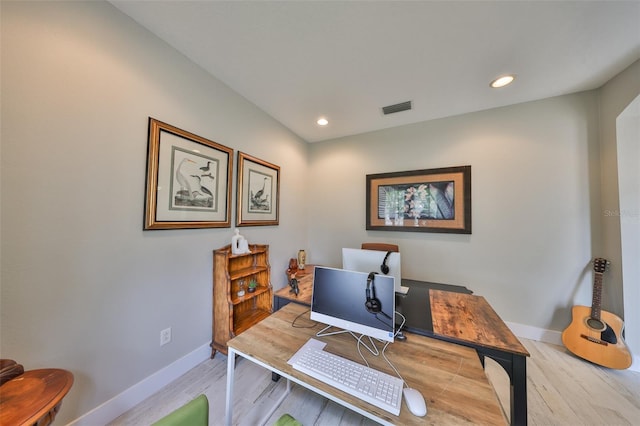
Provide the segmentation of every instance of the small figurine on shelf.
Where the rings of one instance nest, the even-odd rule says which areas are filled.
[[[248,246],[248,242],[243,236],[239,234],[239,230],[236,228],[234,232],[234,236],[232,238],[231,242],[231,246],[232,254],[240,254],[251,253]]]
[[[285,273],[286,273],[287,280],[288,282],[292,279],[296,277],[296,276],[299,271],[298,266],[297,259],[293,258],[291,258],[289,262],[289,266]]]
[[[287,281],[290,287],[290,293],[295,293],[296,297],[299,294],[298,283],[296,276],[300,270],[298,268],[298,262],[296,258],[291,258],[289,262],[289,266],[286,271]]]
[[[239,283],[239,292],[238,290],[237,295],[238,297],[242,297],[245,295],[244,286],[244,280],[240,280]]]
[[[255,292],[257,288],[257,282],[255,279],[251,279],[248,285],[248,292],[251,293]]]
[[[298,263],[296,258],[291,258],[289,262],[289,265],[287,270],[287,274],[295,273],[298,269]]]
[[[298,269],[303,270],[304,270],[306,262],[306,254],[305,250],[301,249],[298,253],[298,257],[297,261],[298,265]]]
[[[299,288],[297,279],[295,277],[291,279],[289,283],[290,288],[289,292],[292,293],[294,293],[296,296],[297,297],[299,293]]]
[[[287,270],[286,271],[287,278],[290,279],[297,273],[298,269],[298,264],[297,259],[293,258],[291,258],[289,262],[289,265]]]

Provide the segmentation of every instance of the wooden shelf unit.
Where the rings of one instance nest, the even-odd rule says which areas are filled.
[[[213,300],[212,351],[211,358],[215,356],[216,350],[227,355],[227,341],[246,330],[272,313],[273,309],[273,297],[270,279],[269,246],[265,245],[254,244],[249,246],[250,253],[242,254],[232,254],[230,244],[213,252]],[[255,280],[258,284],[254,292],[248,293],[248,285],[251,279]],[[237,295],[243,280],[245,293],[242,297]]]

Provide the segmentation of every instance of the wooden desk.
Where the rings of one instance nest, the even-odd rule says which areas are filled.
[[[502,366],[510,377],[511,395],[510,401],[511,425],[527,425],[527,417],[526,358],[531,355],[491,307],[484,297],[436,290],[431,289],[430,294],[430,304],[434,337],[468,346],[477,350],[483,365],[485,356],[492,358]]]
[[[298,295],[292,292],[289,284],[274,293],[274,310],[276,311],[287,304],[291,302],[302,304],[308,306],[311,304],[313,281],[313,273],[316,265],[305,265],[304,270],[300,270],[296,274],[296,278],[298,282],[299,291]]]
[[[464,342],[478,346],[529,356],[526,349],[491,307],[484,297],[436,290],[431,289],[430,294],[430,303],[432,314],[433,330],[434,334],[455,339],[459,342]]]
[[[411,288],[406,295],[396,294],[396,310],[404,315],[406,319],[404,330],[418,334],[468,346],[476,350],[483,366],[485,357],[495,360],[507,373],[510,379],[511,393],[510,403],[511,425],[527,425],[527,398],[526,359],[530,354],[483,297],[473,295],[464,287],[402,279],[402,285]],[[303,295],[303,285],[305,290],[304,296],[293,299],[282,294],[282,290],[288,291],[288,286],[275,293],[275,310],[291,301],[310,306],[313,281],[313,273],[310,279],[306,278],[301,284],[299,297]]]
[[[411,288],[406,296],[397,296],[396,307],[407,319],[405,330],[419,334],[475,348],[483,365],[486,356],[494,360],[507,372],[510,379],[511,393],[510,404],[511,424],[521,426],[527,425],[527,393],[526,358],[530,355],[526,349],[491,307],[484,297],[458,292],[443,291],[429,283],[403,280],[403,284]]]
[[[382,424],[421,425],[426,423],[437,424],[455,424],[468,423],[497,425],[506,423],[500,404],[476,354],[473,349],[439,340],[411,334],[405,342],[398,342],[389,346],[385,354],[401,373],[410,387],[418,389],[423,395],[427,403],[428,413],[426,417],[416,417],[409,412],[404,401],[399,416],[395,416],[348,394],[312,378],[294,369],[287,362],[296,351],[322,328],[322,323],[310,328],[295,328],[291,326],[295,320],[311,324],[306,306],[291,303],[228,342],[229,353],[227,375],[226,425],[231,425],[232,418],[235,354],[242,356],[298,384]],[[354,339],[345,333],[317,339],[327,342],[326,350],[361,363]],[[367,356],[372,368],[394,374],[382,357]],[[276,407],[266,416],[265,420],[275,411]]]
[[[313,285],[313,272],[316,265],[306,265],[304,271],[299,272],[297,275],[299,291],[298,295],[292,292],[288,285],[274,292],[274,310],[278,310],[282,307],[291,302],[301,304],[307,306],[311,305]],[[469,294],[473,293],[465,287],[444,284],[430,283],[419,281],[402,279],[402,285],[409,287],[423,285],[427,284],[429,289],[438,289],[447,291],[467,293]],[[415,314],[419,317],[421,321],[424,319],[424,311],[416,309]],[[403,295],[397,294],[396,301],[397,304],[402,304]]]
[[[62,400],[73,384],[73,375],[68,371],[60,369],[39,369],[37,370],[29,370],[0,386],[0,425],[32,425],[43,426],[52,423],[62,404]]]

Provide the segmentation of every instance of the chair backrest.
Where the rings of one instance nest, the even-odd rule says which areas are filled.
[[[151,426],[207,426],[209,421],[209,406],[207,397],[203,393],[191,401],[156,422]]]
[[[20,364],[13,360],[9,359],[0,359],[0,385],[24,373],[24,367]]]
[[[362,242],[361,249],[370,250],[384,251],[391,252],[399,252],[399,246],[395,244],[381,243],[363,243]]]
[[[303,426],[303,425],[289,414],[285,413],[275,422],[273,426]]]

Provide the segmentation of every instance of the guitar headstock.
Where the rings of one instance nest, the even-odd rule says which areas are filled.
[[[609,261],[603,258],[595,258],[593,259],[594,271],[597,273],[604,273],[610,263]]]

